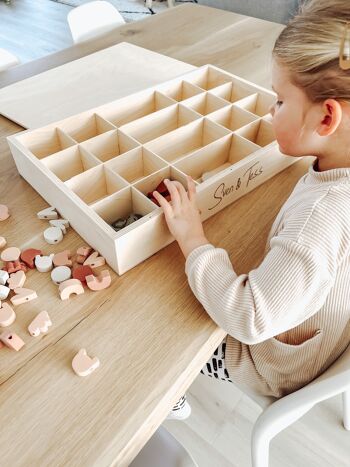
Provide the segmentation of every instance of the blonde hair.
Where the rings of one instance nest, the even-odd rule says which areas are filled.
[[[343,70],[339,65],[339,55],[341,42],[347,23],[350,23],[350,0],[309,0],[302,3],[297,14],[288,24],[276,41],[273,52],[273,56],[278,62],[287,67],[293,84],[304,90],[309,99],[313,102],[319,102],[328,98],[350,101],[350,70]]]

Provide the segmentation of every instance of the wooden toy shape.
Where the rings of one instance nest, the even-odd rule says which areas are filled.
[[[30,289],[22,288],[15,288],[14,291],[16,295],[15,295],[10,299],[13,305],[17,306],[24,303],[28,302],[36,298],[37,298],[37,294],[34,290]]]
[[[33,336],[36,337],[40,335],[40,333],[45,333],[48,331],[48,327],[52,326],[52,323],[47,311],[43,311],[38,314],[30,324],[28,328],[29,333]]]
[[[19,258],[21,253],[20,249],[16,247],[9,247],[4,250],[1,253],[0,257],[2,261],[7,262],[13,262],[18,261]]]
[[[10,288],[4,285],[0,285],[0,300],[5,300],[8,296],[10,292]]]
[[[50,272],[53,266],[53,260],[54,254],[51,254],[46,256],[41,256],[37,255],[35,258],[35,265],[38,271],[41,272]]]
[[[20,256],[21,260],[31,269],[33,269],[35,268],[35,264],[34,260],[37,255],[42,255],[42,251],[41,250],[30,248],[32,249],[27,249],[22,252]]]
[[[53,258],[53,263],[55,267],[62,266],[72,266],[72,262],[69,258],[71,257],[71,253],[70,250],[65,250],[65,251],[55,254]]]
[[[59,228],[62,230],[63,234],[66,234],[67,229],[69,226],[69,221],[65,219],[57,219],[53,220],[50,220],[49,222],[51,226]]]
[[[110,286],[111,282],[111,278],[110,274],[108,270],[103,270],[100,274],[99,276],[90,275],[86,276],[86,279],[87,285],[90,290],[97,291],[102,290]]]
[[[7,219],[10,215],[9,211],[7,206],[5,205],[0,204],[0,221],[3,221]]]
[[[100,363],[99,359],[96,357],[91,358],[87,354],[86,349],[80,349],[78,353],[75,356],[72,361],[72,367],[75,373],[80,376],[88,376],[99,367]]]
[[[6,242],[7,243],[5,238],[0,236],[0,249],[5,247],[6,246]]]
[[[89,266],[94,269],[95,268],[105,265],[105,257],[104,259],[101,255],[100,257],[98,252],[93,252],[85,261],[83,264],[85,265],[83,266]]]
[[[84,263],[87,258],[92,252],[93,251],[91,247],[85,246],[78,248],[77,253],[76,259],[77,263],[82,264]]]
[[[18,260],[14,261],[5,262],[5,267],[4,265],[3,270],[7,271],[10,274],[14,273],[21,270],[25,272],[27,271],[27,269],[26,265],[22,262]]]
[[[67,266],[58,266],[51,271],[51,277],[52,281],[58,285],[63,282],[71,278],[71,269]]]
[[[8,287],[11,289],[19,288],[23,287],[24,284],[26,280],[26,276],[24,272],[20,270],[15,273],[11,274],[9,279],[8,282]]]
[[[47,243],[52,244],[56,244],[63,240],[63,233],[61,229],[57,227],[48,227],[44,232],[44,238]]]
[[[0,307],[0,327],[5,327],[9,326],[14,322],[16,318],[16,314],[12,308],[8,303],[3,303]]]
[[[45,219],[49,220],[54,219],[58,219],[58,214],[54,207],[48,207],[50,208],[46,208],[37,213],[37,217],[40,219]]]
[[[9,275],[7,271],[1,270],[0,271],[0,283],[1,285],[5,285],[8,279],[9,279]]]
[[[59,290],[60,298],[63,300],[70,298],[70,295],[73,294],[79,295],[84,293],[84,288],[81,282],[77,279],[70,279],[63,282],[59,285]]]
[[[22,339],[16,334],[10,331],[4,331],[0,336],[0,340],[8,347],[16,351],[19,351],[24,345],[24,343]]]
[[[73,275],[72,273],[73,278],[77,279],[83,283],[86,283],[86,276],[92,275],[93,273],[92,269],[90,266],[80,265],[73,269]]]

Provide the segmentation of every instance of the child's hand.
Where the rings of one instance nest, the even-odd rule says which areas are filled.
[[[171,204],[158,192],[154,190],[153,195],[163,209],[168,226],[171,233],[177,241],[186,259],[192,250],[199,246],[204,245],[209,243],[204,234],[200,213],[196,203],[196,189],[195,184],[192,178],[188,176],[188,193],[185,189],[182,184],[176,181],[170,181],[167,179],[163,180],[171,197]]]

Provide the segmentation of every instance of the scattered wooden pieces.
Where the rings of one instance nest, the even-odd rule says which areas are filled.
[[[28,327],[29,332],[32,336],[36,337],[40,335],[40,333],[45,333],[49,330],[48,329],[52,324],[51,320],[47,312],[48,311],[43,311],[38,314],[30,324]]]
[[[63,234],[65,234],[69,225],[69,221],[65,219],[56,219],[54,220],[50,220],[49,222],[51,226],[59,228],[62,230]]]
[[[100,254],[96,251],[89,255],[88,257],[83,264],[85,265],[83,266],[89,266],[94,269],[95,268],[105,265],[105,258],[104,258],[101,256],[98,255]]]
[[[10,275],[10,277],[8,280],[8,287],[11,289],[22,288],[26,280],[26,274],[23,272],[25,271],[20,270]]]
[[[4,331],[0,336],[0,338],[1,342],[5,344],[8,347],[16,351],[19,351],[24,345],[24,343],[22,339],[16,334],[10,331]]]
[[[51,255],[43,256],[37,255],[35,258],[35,265],[38,271],[41,272],[48,272],[52,270],[53,264],[52,259],[53,261],[54,254],[49,254]]]
[[[5,300],[8,296],[10,292],[10,288],[4,285],[0,285],[0,300]]]
[[[14,273],[20,270],[24,271],[25,273],[27,270],[27,269],[26,265],[22,262],[18,260],[14,261],[5,262],[5,266],[4,264],[3,270],[7,271],[10,274]]]
[[[5,327],[9,326],[14,322],[16,318],[16,314],[12,308],[8,303],[3,303],[0,308],[0,327]]]
[[[0,249],[5,247],[7,243],[5,238],[0,236]]]
[[[62,266],[72,266],[72,261],[70,260],[71,254],[70,250],[65,250],[65,251],[58,253],[56,253],[53,257],[53,263],[55,267]]]
[[[80,265],[73,269],[73,275],[72,273],[73,278],[77,279],[83,283],[86,283],[86,276],[93,274],[92,268],[90,266],[84,265]]]
[[[18,261],[19,258],[21,253],[20,249],[16,247],[9,247],[4,250],[1,253],[0,257],[2,261],[7,262],[13,262]]]
[[[63,233],[61,229],[57,227],[50,227],[45,230],[43,235],[46,242],[50,244],[56,244],[62,241],[63,239]]]
[[[9,275],[7,271],[1,270],[0,271],[0,283],[1,285],[5,285],[8,279],[9,279]]]
[[[55,268],[54,268],[51,273],[51,277],[52,281],[58,285],[63,282],[71,278],[71,269],[67,266],[59,266]]]
[[[54,207],[49,207],[37,213],[37,217],[40,219],[46,219],[48,220],[53,219],[57,219],[58,218],[58,214]]]
[[[35,264],[34,260],[37,255],[42,255],[42,251],[37,249],[31,248],[23,251],[20,256],[21,260],[31,269],[33,269],[35,268]]]
[[[110,274],[108,270],[103,270],[100,274],[99,276],[90,275],[86,276],[86,279],[87,285],[90,290],[97,291],[102,290],[110,286],[111,282],[111,278]]]
[[[15,295],[10,299],[13,305],[17,306],[24,303],[28,302],[36,298],[37,298],[37,294],[34,290],[30,289],[22,288],[15,288],[14,291],[16,295]]]
[[[3,221],[7,219],[10,215],[9,211],[7,206],[5,205],[0,204],[0,221]]]
[[[60,298],[63,300],[70,298],[70,295],[73,294],[79,295],[84,293],[84,288],[81,282],[77,279],[70,279],[63,282],[59,285],[59,290]]]
[[[80,376],[88,376],[99,367],[100,363],[99,359],[96,357],[91,358],[87,354],[86,349],[80,349],[78,353],[75,356],[72,361],[72,367],[75,373]]]
[[[85,246],[83,246],[79,248],[78,247],[76,259],[77,263],[82,264],[83,264],[88,257],[92,252],[93,251],[91,247]]]

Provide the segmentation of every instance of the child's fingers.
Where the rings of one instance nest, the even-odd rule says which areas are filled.
[[[167,217],[171,217],[173,214],[172,208],[170,204],[159,192],[155,191],[154,190],[153,195],[163,209],[166,216]]]
[[[189,198],[188,199],[187,193],[185,189],[181,183],[177,181],[173,181],[172,183],[176,186],[179,192],[181,199],[182,203],[188,202]]]
[[[173,182],[167,179],[165,179],[164,182],[166,186],[171,197],[171,201],[173,202],[173,206],[176,211],[179,207],[181,202],[180,195],[176,187],[173,183]]]
[[[190,201],[195,201],[196,199],[196,186],[192,178],[193,177],[187,176],[188,190],[188,194]]]

